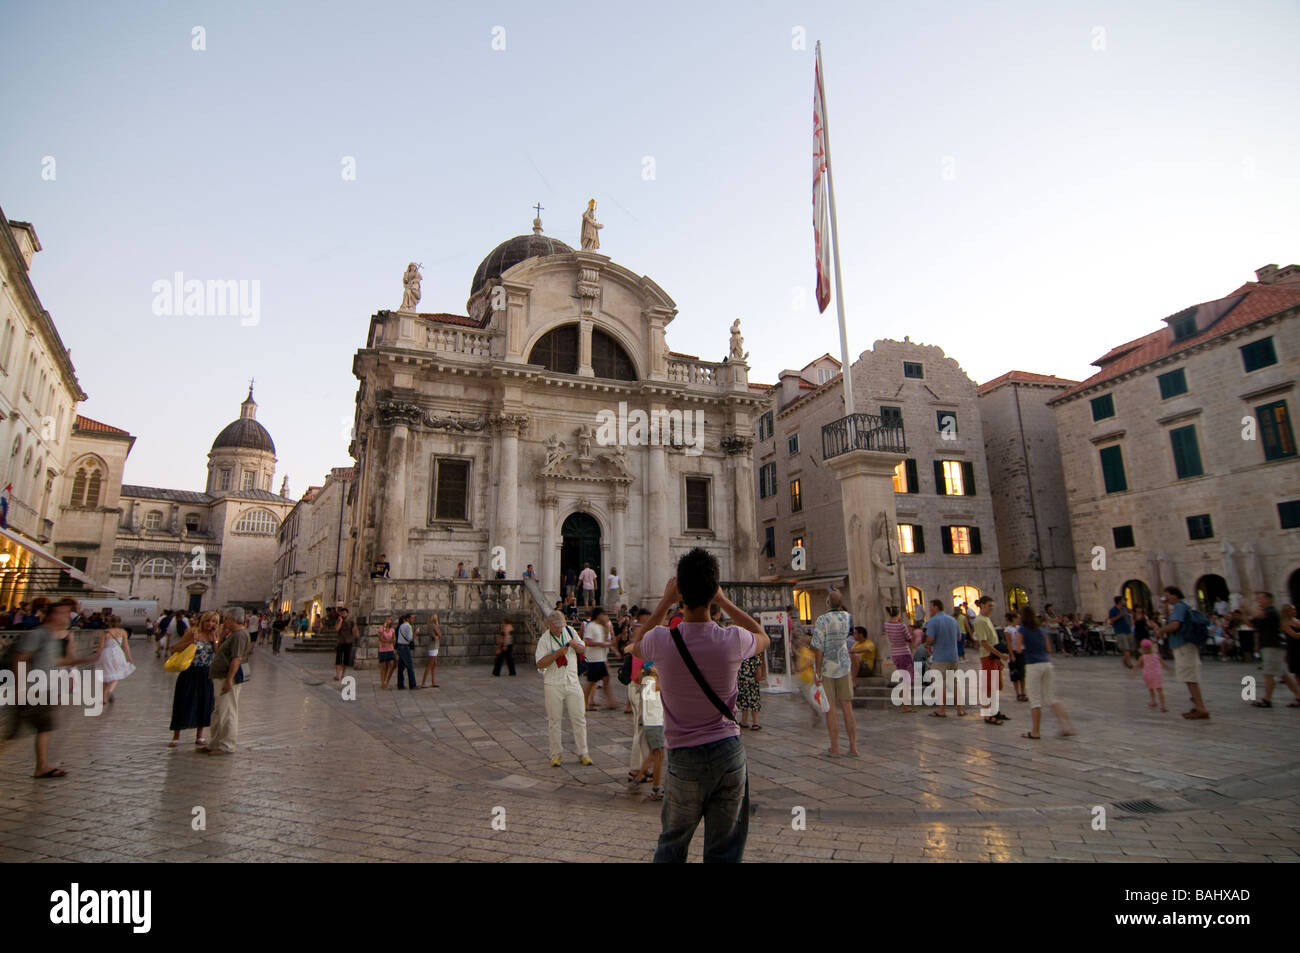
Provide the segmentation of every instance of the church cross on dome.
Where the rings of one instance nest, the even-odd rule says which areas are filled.
[[[542,222],[540,217],[540,213],[544,208],[539,202],[534,207],[538,215],[533,219],[533,234],[540,236],[542,233]]]

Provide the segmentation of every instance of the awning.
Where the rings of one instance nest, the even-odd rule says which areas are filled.
[[[36,543],[21,536],[6,528],[0,528],[0,538],[4,538],[29,551],[35,556],[52,564],[72,578],[86,585],[94,590],[111,591],[117,591],[101,585],[74,567],[59,559]]]
[[[790,584],[797,590],[808,591],[823,589],[828,586],[844,583],[847,571],[839,574],[781,580]]]

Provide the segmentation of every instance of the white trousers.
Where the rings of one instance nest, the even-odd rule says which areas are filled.
[[[578,681],[566,681],[561,684],[545,684],[545,698],[548,726],[549,757],[553,759],[563,754],[561,730],[563,713],[567,707],[578,756],[588,755],[584,694]]]
[[[230,752],[234,751],[238,733],[238,700],[242,684],[235,684],[229,693],[222,693],[224,679],[212,679],[215,701],[212,715],[208,741],[211,748],[224,750]]]

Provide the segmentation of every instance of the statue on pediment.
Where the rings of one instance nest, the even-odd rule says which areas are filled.
[[[743,338],[740,332],[740,319],[736,319],[731,327],[730,334],[730,347],[729,354],[730,360],[737,361],[743,361],[748,359],[748,353],[743,350]]]
[[[561,475],[563,465],[570,455],[565,442],[559,439],[558,435],[553,433],[544,442],[546,449],[546,460],[542,469],[543,474],[552,476]]]
[[[421,298],[421,276],[420,271],[421,265],[411,262],[406,269],[403,280],[404,290],[401,304],[399,310],[413,312]]]
[[[598,223],[595,218],[596,202],[594,198],[589,200],[586,211],[582,214],[581,233],[581,250],[598,250],[600,246],[598,230],[603,228],[603,225]]]

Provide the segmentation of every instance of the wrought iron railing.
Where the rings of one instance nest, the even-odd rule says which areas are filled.
[[[902,420],[891,419],[887,420],[875,415],[853,414],[822,426],[823,459],[827,459],[855,450],[866,450],[903,453],[907,451]]]

